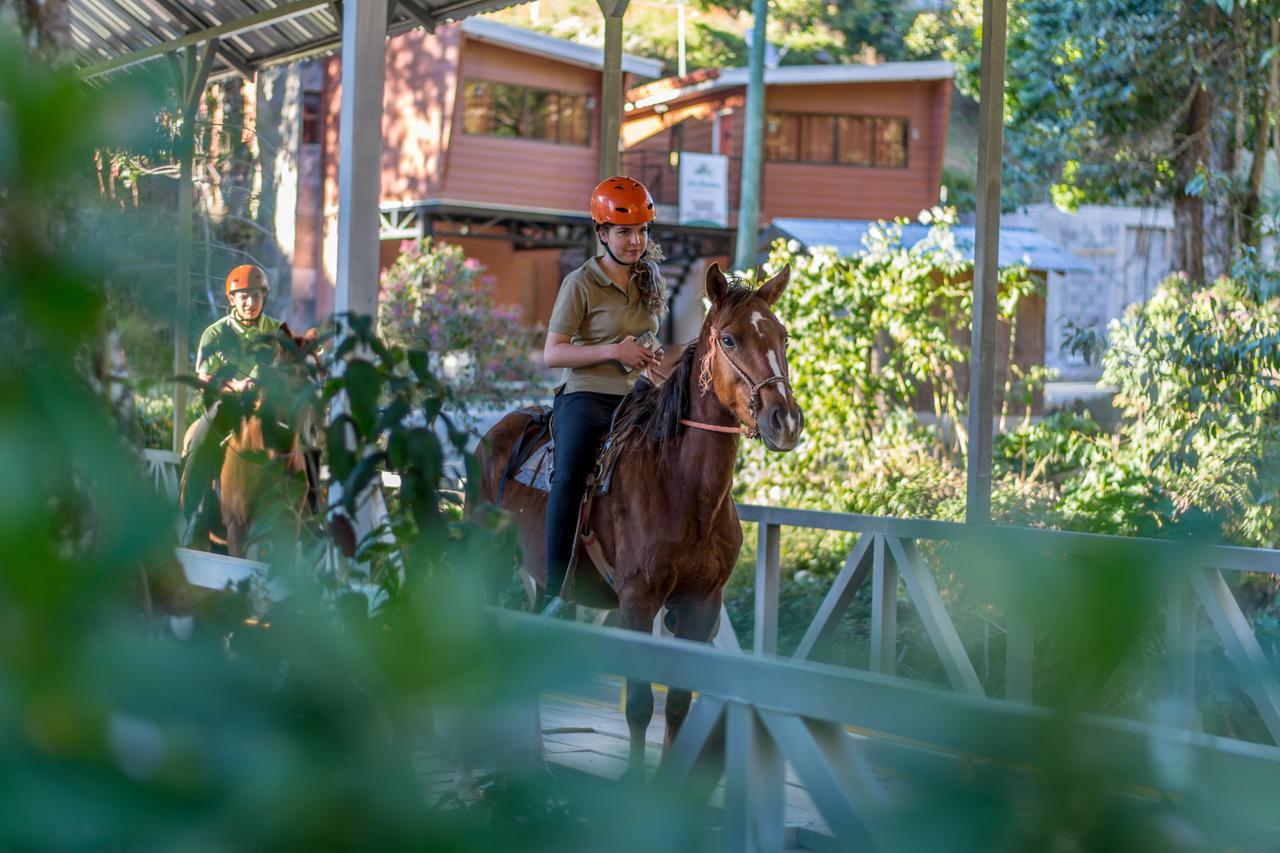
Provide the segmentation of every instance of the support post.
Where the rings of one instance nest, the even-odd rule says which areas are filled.
[[[873,545],[873,563],[872,576],[873,580],[872,621],[870,641],[870,669],[874,672],[891,675],[896,671],[896,624],[898,573],[896,566],[886,560],[884,536],[876,536]]]
[[[777,642],[780,560],[780,525],[761,522],[758,526],[757,559],[756,566],[754,653],[758,655],[773,655],[777,653]]]
[[[975,263],[969,398],[969,443],[968,447],[966,520],[972,524],[988,523],[990,519],[991,478],[995,403],[996,313],[998,285],[998,258],[1003,137],[1003,97],[1006,48],[1007,0],[984,0],[982,26]]]
[[[1014,701],[1029,703],[1033,702],[1033,681],[1035,626],[1026,603],[1011,596],[1006,606],[1006,653],[1005,698]]]
[[[740,184],[740,205],[734,259],[735,269],[744,270],[754,268],[758,237],[763,155],[764,116],[765,104],[764,59],[766,42],[767,0],[753,0],[754,19],[749,57],[749,76],[744,117],[742,160]]]
[[[726,732],[724,822],[724,851],[778,851],[784,848],[784,783],[785,763],[774,740],[750,705],[732,701],[726,703]]]
[[[1169,679],[1163,718],[1156,721],[1176,728],[1198,729],[1197,711],[1195,702],[1196,632],[1198,612],[1197,601],[1189,584],[1180,583],[1176,587],[1169,601],[1166,613],[1166,643]]]
[[[597,0],[605,19],[605,35],[600,127],[600,181],[620,173],[620,140],[622,109],[622,55],[623,17],[629,0]]]
[[[174,65],[182,69],[177,83],[182,105],[182,131],[177,143],[179,167],[177,226],[177,289],[174,346],[174,377],[189,374],[191,291],[191,260],[193,217],[194,120],[220,41],[212,38],[206,45],[202,56],[197,62],[195,45],[185,48],[185,62]],[[174,382],[173,399],[173,451],[180,455],[187,427],[186,418],[188,391],[186,383]]]
[[[379,214],[383,108],[388,0],[347,0],[343,5],[341,64],[341,106],[339,133],[339,177],[337,265],[334,300],[334,313],[351,312],[370,315],[375,313],[378,290],[379,256]]]
[[[191,259],[193,216],[193,141],[188,130],[184,127],[179,155],[179,174],[177,224],[178,232],[177,259],[177,293],[175,317],[174,354],[174,376],[182,376],[189,373],[191,286]],[[189,388],[183,381],[175,381],[173,392],[173,451],[181,455],[187,426],[186,415]]]

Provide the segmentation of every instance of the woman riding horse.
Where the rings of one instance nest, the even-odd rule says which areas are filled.
[[[554,616],[565,610],[562,588],[573,552],[580,502],[602,441],[618,405],[634,385],[642,370],[657,362],[660,351],[643,347],[636,339],[655,333],[668,301],[665,283],[658,272],[659,250],[648,239],[655,212],[652,196],[640,182],[622,176],[603,180],[591,194],[591,216],[604,251],[568,275],[562,283],[552,313],[543,356],[548,367],[565,369],[563,380],[556,390],[552,422],[555,435],[554,464],[546,522],[545,546],[548,571],[545,593],[551,599],[544,612]]]
[[[791,392],[786,357],[786,331],[771,309],[789,281],[789,270],[783,270],[757,290],[728,280],[714,264],[706,276],[706,293],[712,303],[697,340],[688,346],[662,386],[640,385],[622,404],[609,437],[607,456],[613,457],[611,488],[582,510],[593,543],[589,554],[580,555],[572,584],[573,599],[593,607],[618,608],[622,627],[647,633],[664,605],[676,637],[705,642],[714,637],[724,590],[738,557],[743,536],[730,490],[740,438],[759,436],[770,450],[787,451],[797,446],[804,420]],[[538,549],[549,515],[547,494],[508,474],[513,451],[522,446],[536,414],[526,411],[510,413],[486,435],[480,450],[482,472],[481,497],[513,513],[527,570],[536,583],[550,584],[553,568]],[[653,694],[648,682],[628,681],[626,714],[631,735],[631,772],[643,772],[645,732],[653,714]],[[669,747],[689,710],[690,691],[672,688],[666,700],[666,743]],[[560,443],[562,430],[553,423],[554,441]]]

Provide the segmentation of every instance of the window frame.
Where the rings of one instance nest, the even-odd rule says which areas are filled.
[[[832,166],[847,168],[907,170],[911,169],[910,146],[911,121],[908,117],[898,116],[812,112],[770,111],[765,116],[766,125],[764,145],[765,163]],[[840,131],[841,119],[865,119],[871,122],[871,162],[867,164],[840,162]],[[771,117],[793,119],[795,123],[795,149],[796,155],[794,159],[779,159],[768,156],[768,122]],[[831,160],[816,160],[802,159],[806,149],[806,132],[811,118],[832,118]],[[901,164],[880,163],[880,133],[883,121],[901,123],[903,140],[903,155]]]
[[[596,99],[590,93],[559,90],[481,78],[467,78],[462,81],[462,131],[464,136],[485,137],[513,142],[548,144],[567,147],[591,149],[592,145],[591,132]],[[509,135],[495,132],[496,125],[494,105],[498,99],[494,87],[502,87],[519,91],[520,99],[519,115],[514,122],[516,133]],[[468,128],[468,108],[471,102],[473,89],[478,86],[487,87],[486,131],[477,131]],[[553,139],[532,134],[534,122],[531,104],[538,96],[545,98],[545,103],[555,104],[554,113],[545,116],[544,128],[553,130]],[[565,109],[569,105],[580,106],[586,122],[572,120],[572,109]],[[583,141],[562,138],[575,129],[582,123]]]

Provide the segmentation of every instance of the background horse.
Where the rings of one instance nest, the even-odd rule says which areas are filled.
[[[301,391],[309,370],[314,366],[315,329],[296,337],[285,324],[275,334],[279,339],[279,348],[271,366],[255,384],[256,398],[250,411],[237,418],[235,406],[228,408],[225,396],[215,423],[222,422],[222,435],[227,435],[222,453],[213,457],[212,476],[219,485],[220,518],[225,531],[225,543],[230,556],[245,557],[253,524],[271,510],[281,512],[285,518],[299,524],[308,498],[309,483],[306,448],[315,444],[300,437],[315,430],[314,412]],[[188,494],[187,478],[195,465],[184,469],[180,493],[185,499]],[[217,442],[219,430],[211,430],[205,442]]]
[[[677,637],[706,642],[715,635],[725,586],[736,563],[743,536],[730,489],[741,436],[758,435],[770,450],[787,451],[797,446],[804,420],[791,392],[786,361],[786,330],[770,309],[788,284],[789,267],[755,290],[727,279],[715,264],[706,273],[706,292],[712,304],[696,341],[686,348],[662,386],[643,383],[623,401],[615,421],[614,441],[619,450],[609,493],[594,498],[588,521],[614,574],[610,588],[579,545],[577,564],[564,588],[573,601],[596,608],[619,608],[622,627],[648,633],[661,607],[668,608],[668,623]],[[526,570],[541,588],[546,588],[545,519],[547,495],[513,479],[503,486],[500,506],[514,513]],[[532,416],[526,411],[510,413],[486,434],[479,451],[483,474],[481,498],[495,503],[506,467]],[[628,681],[626,714],[630,731],[630,772],[643,774],[646,729],[653,716],[653,695],[649,682]],[[669,747],[687,715],[692,697],[688,690],[673,689],[667,694],[665,746]]]

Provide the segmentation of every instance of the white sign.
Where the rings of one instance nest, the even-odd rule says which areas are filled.
[[[678,218],[680,224],[722,227],[728,227],[728,191],[729,159],[726,155],[681,152],[679,162],[679,201]]]

